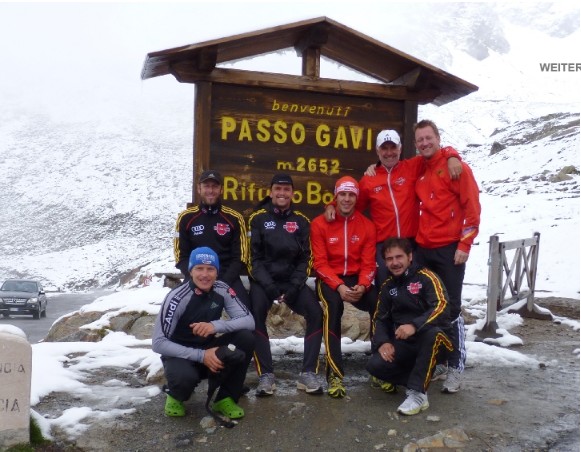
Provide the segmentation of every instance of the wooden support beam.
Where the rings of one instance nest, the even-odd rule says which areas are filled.
[[[422,104],[431,102],[435,97],[439,95],[439,91],[434,89],[411,93],[405,86],[389,85],[380,85],[372,83],[309,77],[241,70],[216,68],[209,73],[199,71],[189,63],[181,62],[172,64],[170,71],[179,82],[186,83],[213,82],[247,86],[261,86],[301,91],[309,91],[339,94],[337,93],[365,96],[376,98],[388,98],[396,100],[408,100]]]
[[[402,139],[403,143],[402,150],[402,157],[405,159],[415,157],[416,155],[415,139],[413,129],[413,125],[417,123],[418,103],[409,100],[404,102],[403,134]]]
[[[194,123],[197,126],[194,128],[193,151],[193,157],[192,198],[192,203],[198,203],[198,196],[196,188],[198,173],[205,170],[209,169],[210,159],[210,145],[211,123],[205,119],[211,116],[212,84],[207,82],[203,82],[196,84],[196,89],[194,103]]]
[[[218,55],[217,46],[210,47],[201,49],[197,56],[196,61],[196,65],[199,70],[205,72],[210,72],[216,67]]]
[[[430,83],[430,77],[424,69],[420,67],[417,67],[412,70],[392,81],[392,84],[397,85],[402,85],[407,87],[411,91],[416,92],[420,91],[429,87]]]
[[[308,48],[303,52],[302,59],[302,75],[313,78],[320,78],[320,48]]]
[[[320,49],[321,46],[327,43],[329,35],[329,27],[325,24],[319,24],[311,28],[296,41],[294,47],[297,53],[297,57],[303,55],[305,51],[310,48],[316,48]]]

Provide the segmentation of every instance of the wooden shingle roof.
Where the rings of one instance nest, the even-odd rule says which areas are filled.
[[[299,55],[310,49],[315,49],[322,55],[345,66],[374,78],[381,84],[404,87],[423,103],[445,104],[478,90],[477,86],[330,19],[325,16],[284,25],[180,47],[148,53],[140,76],[144,79],[170,74],[176,75],[176,67],[187,67],[196,74],[211,74],[218,64],[273,52],[293,47]],[[197,81],[194,76],[190,81]]]

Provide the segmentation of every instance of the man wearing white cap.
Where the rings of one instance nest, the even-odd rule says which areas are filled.
[[[335,398],[343,398],[346,394],[346,389],[343,383],[343,370],[341,350],[341,320],[344,309],[343,302],[350,303],[359,310],[367,311],[372,319],[377,301],[377,292],[373,283],[376,268],[375,257],[376,229],[371,221],[355,209],[359,189],[357,181],[348,175],[337,180],[335,187],[335,196],[338,214],[334,221],[328,222],[322,214],[313,220],[311,228],[311,243],[314,259],[313,267],[317,276],[316,285],[319,298],[323,306],[323,336],[326,348],[328,395]]]
[[[381,251],[381,247],[384,240],[390,237],[405,237],[415,244],[415,238],[418,230],[419,218],[419,202],[415,192],[415,182],[424,170],[425,160],[420,156],[409,159],[401,160],[401,140],[397,131],[388,129],[378,133],[376,141],[376,151],[379,159],[377,163],[370,166],[359,182],[359,195],[357,199],[356,209],[362,213],[367,209],[377,229],[376,257],[377,267],[376,285],[379,286],[387,277],[387,271]],[[445,148],[443,151],[448,159],[448,170],[451,178],[458,178],[462,168],[458,153],[452,148]],[[334,209],[331,203],[326,209],[326,215],[327,219],[334,217]]]

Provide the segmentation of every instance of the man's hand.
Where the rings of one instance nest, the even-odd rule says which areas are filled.
[[[299,287],[295,286],[291,286],[279,299],[279,302],[283,302],[292,305],[295,301],[296,300],[299,293]]]
[[[193,323],[189,325],[192,329],[192,333],[195,335],[203,337],[207,337],[211,335],[215,334],[215,329],[213,325],[213,324],[206,322],[201,322],[197,323]]]
[[[217,347],[206,349],[204,354],[203,363],[211,372],[217,373],[224,368],[224,365],[220,359],[216,355]]]
[[[265,286],[265,291],[269,299],[270,300],[280,301],[281,294],[280,290],[275,284],[271,284],[266,287]]]
[[[376,174],[376,169],[375,171],[376,165],[377,164],[373,164],[369,166],[364,173],[364,175],[369,176],[375,176]]]
[[[406,340],[407,339],[415,334],[416,330],[415,326],[412,324],[403,324],[405,325],[400,325],[395,331],[395,335],[396,339],[402,340]]]
[[[384,343],[379,347],[378,351],[380,354],[381,358],[385,361],[389,362],[393,362],[395,358],[395,349],[393,345],[389,343]]]
[[[350,288],[342,283],[337,289],[341,298],[344,302],[355,303],[359,301],[365,292],[365,287],[362,285],[357,285]]]
[[[361,285],[356,285],[351,288],[353,299],[354,297],[355,302],[359,301],[362,298],[366,291],[365,286]]]
[[[351,298],[351,289],[345,285],[343,284],[342,284],[337,287],[337,292],[339,293],[340,297],[343,301],[347,301],[349,302]]]
[[[465,252],[458,249],[457,249],[454,256],[454,264],[456,265],[460,265],[466,263],[468,259],[469,255],[469,254]]]
[[[336,216],[336,211],[335,207],[331,204],[330,204],[325,207],[324,216],[327,222],[331,222],[335,220]]]
[[[447,160],[449,175],[451,179],[455,180],[459,179],[462,172],[462,165],[459,159],[455,157],[451,157]]]

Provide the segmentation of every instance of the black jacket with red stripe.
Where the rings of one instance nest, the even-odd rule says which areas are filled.
[[[292,207],[288,210],[284,211],[274,207],[271,202],[267,202],[251,215],[249,221],[250,241],[250,252],[248,270],[251,278],[265,288],[280,283],[288,283],[300,288],[306,281],[312,267],[312,253],[309,239],[310,233],[310,220],[303,214]]]
[[[219,257],[220,267],[218,278],[230,285],[238,278],[243,270],[248,258],[248,251],[246,225],[241,214],[235,210],[225,206],[220,203],[213,206],[209,206],[202,204],[189,208],[179,214],[176,223],[174,241],[174,254],[176,266],[189,279],[188,264],[191,251],[197,247],[206,246],[214,250]]]
[[[448,295],[443,283],[435,273],[424,267],[419,267],[412,263],[403,275],[396,277],[390,275],[382,285],[379,294],[379,299],[376,311],[373,318],[373,345],[375,349],[384,343],[393,343],[395,329],[399,326],[405,324],[414,324],[417,333],[432,326],[441,327],[445,332],[450,326]]]

